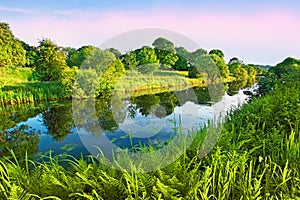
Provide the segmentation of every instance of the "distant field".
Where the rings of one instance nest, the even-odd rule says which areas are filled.
[[[4,68],[0,68],[0,86],[11,84],[29,82],[32,76],[32,72],[31,68],[20,68],[12,69]]]

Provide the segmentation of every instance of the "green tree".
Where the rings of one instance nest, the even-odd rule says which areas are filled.
[[[220,74],[218,67],[215,65],[214,61],[211,57],[210,55],[202,55],[195,60],[193,65],[189,68],[188,75],[191,78],[197,78],[202,77],[206,79],[206,80],[213,81],[217,80],[219,78]]]
[[[96,47],[90,46],[82,46],[82,47],[78,49],[74,52],[73,49],[65,49],[66,52],[67,50],[67,57],[66,61],[68,66],[71,67],[75,66],[80,67],[84,61],[90,53],[92,51],[96,49]]]
[[[114,48],[107,48],[109,49],[105,49],[107,50],[115,55],[116,59],[117,58],[121,57],[122,54],[121,53],[118,49]]]
[[[155,47],[155,52],[158,59],[163,68],[169,68],[173,67],[175,63],[178,59],[178,56],[176,55],[176,51],[173,43],[165,38],[161,38],[161,37],[154,41],[152,45]]]
[[[0,23],[0,67],[21,67],[26,65],[27,61],[26,56],[26,52],[22,45],[20,41],[16,39],[10,29],[9,25],[6,23]]]
[[[132,51],[131,51],[127,53],[121,57],[122,59],[122,61],[126,70],[130,70],[136,68],[134,67],[138,66],[139,62],[137,59],[137,57],[136,52]]]
[[[97,93],[100,96],[104,96],[112,94],[113,90],[115,87],[119,79],[124,75],[125,71],[125,69],[121,59],[117,59],[109,65],[101,75],[98,86]]]
[[[37,55],[38,57],[38,52],[37,47],[33,46],[31,46],[28,44],[22,41],[20,41],[22,45],[26,52],[26,62],[27,60],[26,66],[29,67],[33,67],[36,65]]]
[[[244,62],[240,60],[236,57],[233,57],[233,59],[232,57],[228,63],[228,65],[235,64],[233,63],[238,63],[242,64]]]
[[[80,67],[82,69],[95,69],[97,73],[99,75],[106,70],[107,67],[116,60],[116,58],[114,54],[107,50],[102,50],[98,48],[94,47],[93,48],[87,55],[82,63]]]
[[[192,52],[188,58],[189,58],[190,62],[194,62],[194,60],[195,60],[201,56],[204,55],[208,54],[206,53],[208,52],[204,49],[200,48],[196,50],[197,51]]]
[[[158,60],[154,49],[146,46],[140,49],[135,50],[135,52],[137,55],[137,60],[139,63],[139,64],[136,68],[138,71],[142,73],[145,72],[145,73],[153,71],[157,69],[159,62],[159,60]],[[153,69],[150,68],[153,67]]]
[[[176,54],[176,51],[173,43],[167,39],[165,38],[160,37],[156,39],[152,44],[155,48],[156,49],[167,51],[171,53]]]
[[[176,54],[177,52],[178,59],[175,63],[174,65],[174,69],[181,71],[185,71],[188,70],[189,65],[189,61],[190,53],[183,47],[176,47],[178,48],[174,48],[176,49]]]
[[[99,76],[97,73],[95,69],[82,69],[78,71],[76,79],[74,83],[73,96],[73,98],[77,99],[90,98],[94,98],[97,96],[96,92],[99,82]]]
[[[220,58],[224,58],[224,54],[221,50],[217,49],[214,49],[210,51],[209,54],[211,54],[209,55],[214,54],[220,57]]]
[[[57,81],[61,79],[63,70],[67,66],[66,61],[66,57],[64,51],[49,39],[42,39],[38,47],[38,55],[35,70],[36,75],[38,76],[41,81]]]
[[[273,73],[279,78],[283,77],[286,74],[288,74],[296,70],[296,69],[300,69],[300,60],[290,57],[288,57],[283,61],[279,63],[274,67],[272,67],[268,70]]]
[[[241,63],[237,62],[235,63],[234,63],[230,65],[229,66],[230,75],[236,78],[237,79],[246,79],[248,78],[248,74],[247,70],[243,67]]]
[[[229,75],[230,74],[229,69],[224,60],[224,58],[222,58],[215,54],[210,54],[210,56],[214,62],[216,66],[217,66],[222,77],[227,78]]]
[[[65,104],[61,106],[49,108],[42,113],[43,122],[44,124],[47,128],[48,134],[49,134],[57,141],[63,141],[68,134],[72,133],[71,129],[74,125],[72,111],[72,105],[70,102],[69,104]]]

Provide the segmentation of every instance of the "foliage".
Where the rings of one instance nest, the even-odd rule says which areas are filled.
[[[41,39],[38,49],[38,56],[37,58],[35,72],[41,81],[57,81],[61,79],[61,76],[64,69],[67,66],[66,61],[66,57],[64,51],[51,41],[51,40],[47,39],[43,39],[42,41]]]
[[[220,75],[220,73],[218,69],[210,55],[202,55],[196,59],[191,67],[189,68],[189,72],[188,76],[191,78],[196,78],[203,77],[207,80],[212,81],[217,80]]]
[[[102,50],[98,48],[94,47],[92,49],[87,55],[82,63],[80,67],[81,70],[88,69],[94,69],[97,73],[99,76],[115,59],[116,61],[116,58],[114,54],[107,50]]]
[[[183,47],[176,47],[178,48],[174,48],[176,49],[176,53],[178,57],[178,59],[175,63],[174,65],[174,69],[181,71],[185,71],[188,70],[189,64],[189,59],[190,53]]]
[[[139,65],[139,61],[137,60],[137,56],[135,51],[131,51],[127,53],[121,57],[122,59],[122,61],[126,70],[131,70],[135,68],[135,67]]]
[[[289,57],[282,61],[282,62],[277,64],[275,67],[272,67],[268,70],[273,73],[279,78],[280,78],[286,74],[291,73],[296,70],[298,69],[299,71],[300,67],[300,60],[293,58]]]
[[[72,97],[77,99],[88,98],[94,98],[97,96],[96,91],[99,81],[99,77],[95,69],[83,69],[79,71],[78,71],[76,80],[75,81],[74,86],[73,93]]]
[[[72,49],[65,49],[65,51],[67,55],[66,61],[68,66],[70,67],[74,67],[75,66],[80,67],[86,58],[89,54],[90,53],[96,48],[92,46],[82,46],[82,47],[75,51]]]
[[[143,48],[135,50],[135,51],[137,55],[137,60],[139,61],[139,65],[150,64],[158,64],[159,62],[158,58],[157,60],[157,54],[156,56],[155,50],[149,47],[143,47]]]
[[[26,57],[26,52],[22,45],[22,43],[14,37],[13,33],[12,33],[8,24],[0,22],[0,67],[9,67],[13,68],[17,67],[21,67],[25,66],[27,62]]]
[[[236,78],[237,79],[247,79],[248,75],[248,73],[246,69],[245,69],[241,63],[237,62],[230,64],[229,67],[230,75]]]
[[[104,96],[110,94],[112,94],[114,88],[120,78],[124,75],[125,71],[124,65],[120,59],[117,59],[110,64],[101,75],[98,85],[99,85],[97,91],[98,96]]]
[[[278,64],[274,67],[269,68],[268,72],[264,74],[264,77],[259,80],[259,91],[261,95],[264,95],[270,91],[275,89],[276,88],[278,84],[280,84],[288,82],[292,80],[298,80],[300,76],[299,77],[300,65],[300,61],[297,59],[291,58],[287,58],[282,62]]]
[[[158,59],[163,68],[169,68],[173,67],[175,63],[178,59],[178,57],[176,54],[176,50],[173,43],[165,38],[161,38],[161,37],[155,40],[152,45],[155,47],[155,52]]]
[[[220,58],[224,58],[224,53],[220,50],[218,49],[214,49],[209,52],[210,55],[214,54],[220,57]]]
[[[229,73],[229,69],[225,62],[224,58],[217,56],[219,55],[214,54],[210,54],[210,56],[214,62],[216,66],[217,66],[220,73],[223,78],[227,78],[228,77],[230,72]]]
[[[122,54],[121,53],[118,49],[112,48],[108,48],[107,50],[115,55],[116,59],[117,58],[121,57]]]
[[[0,156],[2,157],[6,156],[12,158],[11,156],[10,149],[13,149],[16,156],[19,160],[20,163],[24,163],[24,152],[27,152],[27,157],[32,160],[33,160],[34,156],[34,152],[35,154],[38,151],[39,135],[34,132],[30,129],[30,127],[23,125],[21,125],[11,130],[0,131]]]

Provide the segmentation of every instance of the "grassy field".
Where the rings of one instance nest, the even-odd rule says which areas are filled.
[[[182,156],[170,165],[162,169],[146,173],[136,173],[139,166],[132,166],[131,171],[118,171],[103,165],[90,158],[77,160],[70,158],[69,167],[65,168],[58,164],[57,158],[50,157],[50,162],[39,164],[27,161],[24,167],[15,160],[7,160],[2,158],[0,164],[0,199],[114,199],[231,199],[300,199],[300,136],[299,127],[300,121],[299,80],[295,79],[287,83],[280,84],[277,88],[262,98],[253,100],[251,104],[245,105],[242,109],[231,113],[226,120],[217,144],[210,153],[203,151],[207,148],[203,139],[208,129],[204,128],[197,133],[197,138]]]
[[[18,68],[14,69],[6,68],[0,68],[0,87],[7,84],[14,84],[28,82],[31,80],[32,76],[32,69],[30,68]]]

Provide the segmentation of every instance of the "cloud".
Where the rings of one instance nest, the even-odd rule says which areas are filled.
[[[3,6],[0,5],[0,9],[1,11],[12,12],[16,13],[31,14],[40,14],[42,13],[32,10],[25,9],[19,8],[15,8]]]

